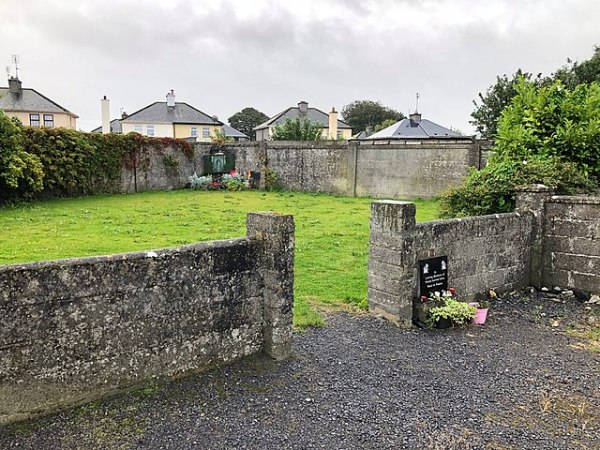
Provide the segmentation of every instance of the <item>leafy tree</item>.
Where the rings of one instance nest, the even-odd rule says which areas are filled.
[[[497,76],[496,84],[488,88],[485,94],[479,93],[478,96],[481,104],[474,100],[473,103],[476,109],[470,114],[473,119],[470,123],[476,127],[476,129],[484,139],[493,139],[497,131],[497,122],[502,112],[510,103],[513,98],[517,93],[516,88],[516,84],[519,79],[523,78],[529,81],[532,76],[530,73],[525,73],[518,69],[516,73],[510,78],[505,74],[501,77]],[[538,80],[541,78],[539,74]]]
[[[480,103],[474,100],[475,109],[471,115],[473,119],[470,123],[474,125],[483,138],[493,139],[497,131],[497,122],[504,108],[508,106],[517,92],[515,86],[519,78],[523,77],[539,86],[550,86],[558,79],[569,89],[573,89],[580,84],[589,84],[595,81],[600,83],[600,46],[595,46],[593,57],[582,62],[573,62],[568,59],[568,64],[546,78],[540,73],[534,79],[531,73],[526,73],[519,69],[510,79],[506,74],[501,77],[497,77],[496,83],[488,88],[485,94],[478,93]]]
[[[44,173],[42,165],[39,158],[25,151],[23,147],[23,132],[19,121],[10,119],[0,110],[0,196],[3,201],[21,193],[36,192],[42,190]]]
[[[353,133],[357,133],[361,131],[365,131],[368,127],[374,127],[382,123],[387,120],[399,121],[405,117],[402,113],[388,107],[383,106],[380,102],[365,100],[357,100],[341,108],[341,112],[344,122],[351,126]]]
[[[375,126],[373,130],[375,132],[381,131],[382,130],[393,125],[398,121],[394,119],[386,119],[381,123]]]
[[[549,84],[555,80],[561,80],[566,87],[573,90],[578,84],[589,84],[595,81],[600,83],[600,46],[595,46],[593,56],[588,60],[581,62],[573,62],[567,59],[568,65],[556,71],[551,77],[546,80]]]
[[[256,134],[253,129],[270,118],[268,116],[252,107],[247,107],[231,116],[228,120],[230,126],[240,131],[249,136],[252,140],[256,140]]]
[[[320,140],[322,136],[322,132],[323,126],[316,122],[306,119],[295,118],[295,120],[287,119],[285,123],[281,125],[276,125],[273,129],[271,139],[276,140]]]
[[[517,94],[500,116],[493,156],[485,169],[471,172],[463,185],[449,191],[442,199],[443,215],[448,216],[499,213],[514,210],[515,188],[520,185],[542,183],[554,188],[560,193],[570,193],[597,189],[600,178],[600,83],[580,84],[572,90],[566,89],[560,80],[541,87],[521,77],[516,82],[515,87]]]

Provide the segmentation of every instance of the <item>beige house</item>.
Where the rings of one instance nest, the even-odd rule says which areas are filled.
[[[22,88],[22,83],[18,78],[10,77],[8,81],[9,87],[0,87],[0,108],[7,116],[18,118],[25,126],[54,128],[61,127],[75,129],[78,116],[31,88]]]
[[[194,138],[198,141],[210,141],[216,130],[222,130],[223,124],[214,116],[210,116],[186,103],[175,102],[175,95],[172,89],[166,96],[166,102],[156,102],[120,120],[121,131],[124,135],[132,131],[143,135],[153,137]]]
[[[304,101],[300,101],[297,107],[291,107],[272,117],[262,124],[255,127],[257,141],[266,140],[270,140],[275,126],[284,124],[286,120],[307,119],[317,123],[322,126],[322,139],[342,139],[346,140],[352,138],[352,130],[350,126],[338,119],[338,112],[334,109],[328,114],[316,108],[309,108],[308,103]]]

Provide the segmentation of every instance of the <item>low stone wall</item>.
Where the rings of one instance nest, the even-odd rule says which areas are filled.
[[[413,302],[420,295],[429,295],[418,291],[418,260],[441,256],[448,256],[448,287],[455,287],[460,296],[470,299],[492,288],[500,292],[514,289],[527,285],[530,253],[532,218],[527,214],[516,213],[435,221],[415,224],[415,204],[407,202],[380,201],[372,203],[369,259],[368,290],[369,308],[391,318],[402,326],[411,326],[413,315]]]
[[[595,293],[600,293],[600,197],[552,196],[545,201],[544,228],[544,239],[542,261],[542,276],[543,284],[547,286],[560,286]]]
[[[413,304],[419,295],[429,295],[418,292],[419,280],[418,266],[420,260],[443,256],[448,258],[448,287],[455,287],[460,296],[470,299],[486,294],[490,288],[499,292],[508,291],[531,285],[539,288],[556,286],[573,289],[589,294],[600,294],[600,197],[574,196],[553,196],[551,189],[541,184],[520,189],[517,196],[517,211],[512,213],[419,223],[415,224],[415,204],[407,202],[386,201],[372,202],[368,284],[369,306],[371,310],[382,313],[403,326],[410,326],[414,313]]]
[[[19,419],[88,400],[156,376],[171,376],[204,369],[264,350],[274,358],[284,358],[291,352],[291,328],[292,320],[294,228],[292,217],[268,213],[250,213],[247,220],[249,234],[244,238],[195,244],[171,249],[108,256],[44,262],[0,267],[0,423]]]

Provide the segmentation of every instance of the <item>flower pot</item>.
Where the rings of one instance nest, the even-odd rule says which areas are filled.
[[[441,329],[445,329],[450,328],[453,324],[451,319],[444,318],[440,318],[435,324],[436,328]]]
[[[476,316],[472,319],[471,323],[476,324],[484,324],[486,321],[488,310],[488,308],[482,309],[478,308],[476,312]]]

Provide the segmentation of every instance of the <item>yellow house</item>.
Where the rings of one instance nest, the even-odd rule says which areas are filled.
[[[309,107],[307,102],[301,100],[296,107],[291,107],[272,117],[262,124],[254,128],[256,132],[256,140],[270,140],[275,126],[284,124],[286,120],[305,119],[318,123],[322,128],[322,139],[342,139],[346,140],[352,138],[352,130],[350,126],[344,122],[338,119],[338,112],[334,109],[328,114],[316,108]]]
[[[51,128],[62,127],[75,129],[78,116],[31,88],[22,88],[22,83],[18,78],[9,77],[9,88],[0,87],[0,108],[7,116],[18,118],[24,125],[34,127],[44,127]]]
[[[222,131],[223,123],[218,120],[216,116],[210,116],[186,103],[175,102],[175,95],[172,89],[166,96],[166,102],[156,102],[141,109],[120,120],[122,133],[136,132],[143,135],[153,137],[194,138],[198,141],[210,141],[216,130]]]

